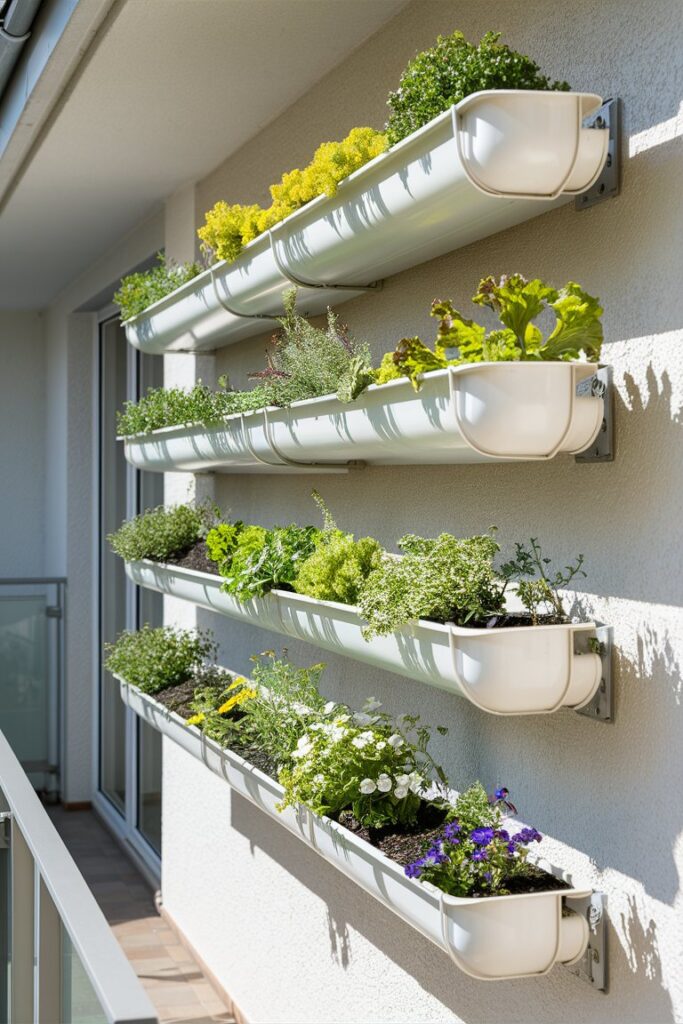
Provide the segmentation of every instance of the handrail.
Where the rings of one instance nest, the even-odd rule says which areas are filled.
[[[13,832],[18,829],[33,859],[36,876],[44,885],[80,959],[109,1024],[158,1024],[158,1018],[149,999],[110,929],[93,896],[41,803],[3,733],[0,730],[0,789],[11,814]],[[19,914],[21,907],[14,907],[13,914]],[[37,906],[33,911],[37,916],[41,910]],[[38,951],[34,952],[40,969]],[[33,971],[33,963],[27,969]]]

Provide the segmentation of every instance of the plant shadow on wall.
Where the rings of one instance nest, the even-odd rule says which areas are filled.
[[[544,977],[491,983],[477,981],[458,970],[445,953],[386,908],[234,790],[231,794],[231,826],[248,839],[252,856],[258,848],[325,904],[330,942],[330,959],[344,971],[351,967],[355,953],[352,933],[358,933],[453,1014],[468,1024],[528,1024],[534,1006],[542,1006],[543,1024],[567,1024],[567,1000],[581,1000],[583,1010],[598,1014],[601,1021],[622,1024],[642,1024],[643,1020],[662,1022],[671,1020],[672,1004],[661,984],[662,975],[653,921],[645,930],[639,922],[636,906],[629,901],[629,920],[622,919],[622,930],[630,943],[628,950],[616,935],[609,936],[610,973],[620,982],[607,1001],[559,966]],[[653,983],[643,996],[643,980]],[[308,925],[299,917],[302,933]],[[519,993],[518,1010],[512,993]],[[395,1020],[411,1020],[406,1015]],[[302,949],[307,935],[302,934]],[[328,1016],[320,1020],[338,1020]]]

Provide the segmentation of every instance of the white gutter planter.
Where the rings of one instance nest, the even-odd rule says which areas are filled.
[[[589,188],[600,174],[606,159],[609,133],[605,129],[581,127],[584,118],[602,105],[600,96],[584,93],[501,90],[473,94],[342,181],[334,197],[320,196],[250,243],[233,263],[219,263],[125,323],[128,341],[142,351],[159,354],[175,351],[213,350],[267,330],[282,311],[282,292],[295,283],[299,289],[299,308],[309,316],[360,294],[377,281],[541,214]]]
[[[296,402],[291,407],[266,409],[228,416],[217,425],[174,426],[124,438],[126,459],[137,468],[147,471],[291,472],[361,463],[380,465],[473,463],[478,462],[548,460],[561,453],[576,454],[589,448],[600,431],[604,412],[603,400],[590,394],[577,395],[577,386],[596,372],[595,364],[575,362],[505,362],[461,365],[423,375],[420,390],[416,392],[408,378],[370,387],[353,402],[343,404],[334,395]]]
[[[205,764],[207,768],[266,813],[275,818],[359,886],[450,955],[457,967],[478,980],[496,980],[543,975],[557,963],[569,965],[581,959],[590,939],[587,920],[569,908],[564,901],[589,897],[592,890],[575,888],[527,894],[481,898],[461,898],[449,896],[432,885],[407,878],[402,867],[362,839],[328,818],[320,818],[301,806],[279,813],[275,807],[284,794],[281,785],[234,753],[222,747],[149,696],[121,681],[121,698],[140,718]]]
[[[202,608],[314,644],[319,647],[462,696],[482,710],[499,715],[541,714],[567,707],[578,709],[590,701],[600,684],[602,669],[601,657],[587,648],[596,628],[593,622],[479,629],[421,621],[367,642],[362,635],[363,621],[355,607],[276,590],[262,598],[256,598],[244,604],[221,590],[221,577],[176,566],[144,560],[126,564],[127,575],[138,585],[190,601]]]

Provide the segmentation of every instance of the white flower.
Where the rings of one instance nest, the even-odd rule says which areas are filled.
[[[292,757],[297,758],[302,758],[309,754],[313,747],[313,743],[310,737],[306,734],[299,738],[297,745],[297,749],[292,753]]]
[[[323,713],[327,715],[331,714],[333,710],[334,710],[336,706],[336,702],[332,701],[328,701],[325,705],[323,709]]]
[[[394,791],[394,795],[399,799],[405,798],[408,794],[408,788],[404,786],[397,786]]]
[[[413,793],[417,793],[422,789],[423,778],[417,771],[411,772],[409,777],[410,781],[410,788]]]
[[[361,712],[356,712],[353,717],[356,724],[360,726],[364,726],[369,725],[373,721],[372,717],[368,714]]]
[[[366,731],[361,733],[350,742],[358,749],[362,749],[368,745],[373,739],[373,732]]]
[[[370,713],[376,711],[382,706],[380,701],[374,698],[368,698],[365,702],[364,707],[365,711]]]
[[[351,716],[348,714],[344,714],[336,717],[336,724],[343,724],[349,721]]]
[[[321,773],[319,773],[315,775],[313,780],[316,784],[320,785],[320,784],[324,783],[325,779],[324,775]]]
[[[366,778],[360,782],[360,792],[364,795],[369,795],[375,792],[377,787],[375,782],[371,778]]]
[[[397,734],[393,734],[388,740],[389,745],[395,750],[399,749],[403,744],[403,740],[401,736]]]
[[[334,726],[329,733],[330,738],[333,743],[339,742],[346,734],[347,730],[340,726]]]
[[[404,774],[395,776],[395,780],[398,786],[405,787],[409,786],[410,782],[410,776]]]
[[[386,773],[382,773],[378,778],[377,783],[377,787],[379,791],[385,793],[390,792],[392,786],[392,782],[390,777]]]
[[[386,744],[387,745],[385,741],[381,740],[376,744],[376,748],[379,752],[380,751],[386,748]]]

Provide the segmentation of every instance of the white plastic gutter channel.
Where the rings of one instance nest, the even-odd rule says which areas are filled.
[[[546,975],[557,962],[568,966],[581,959],[590,938],[587,920],[569,908],[564,900],[586,898],[592,890],[578,888],[478,899],[449,896],[431,884],[408,878],[400,865],[363,840],[331,820],[314,815],[301,805],[277,811],[284,792],[280,784],[228,749],[223,748],[153,699],[120,680],[122,701],[153,728],[168,737],[253,804],[272,817],[360,887],[445,951],[460,970],[478,980],[489,981]],[[564,874],[542,860],[538,865],[572,884]]]
[[[583,119],[600,106],[601,98],[595,94],[502,90],[474,93],[342,181],[334,197],[320,196],[250,243],[233,263],[220,262],[124,324],[129,343],[149,353],[212,350],[263,332],[282,311],[282,292],[296,283],[300,310],[308,315],[323,312],[327,306],[358,296],[382,279],[543,213],[589,188],[599,176],[607,156],[608,130],[583,127]]]
[[[362,633],[363,622],[357,608],[276,589],[264,597],[241,602],[221,589],[222,580],[219,576],[146,560],[126,564],[126,573],[137,585],[186,600],[200,607],[287,636],[464,697],[481,710],[496,715],[549,714],[564,706],[578,710],[590,701],[599,687],[603,671],[600,656],[590,650],[590,639],[595,636],[595,623],[588,622],[482,630],[420,620],[389,634],[366,641]]]
[[[293,403],[291,407],[265,409],[231,415],[211,426],[175,426],[123,438],[126,459],[139,470],[160,472],[277,472],[344,471],[345,467],[364,465],[429,465],[503,461],[544,461],[560,453],[576,454],[591,446],[600,430],[603,417],[603,400],[590,394],[577,396],[577,387],[599,367],[586,363],[482,363],[453,367],[423,375],[419,392],[405,379],[372,386],[351,403],[342,403],[333,395]]]

